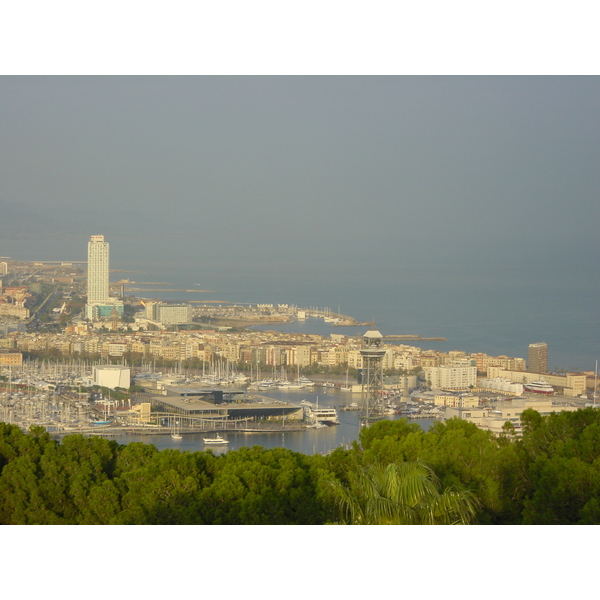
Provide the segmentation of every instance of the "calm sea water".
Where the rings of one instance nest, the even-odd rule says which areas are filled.
[[[208,271],[174,268],[157,270],[143,275],[146,281],[162,281],[172,283],[172,288],[213,290],[209,293],[191,292],[148,292],[147,297],[178,301],[213,300],[242,303],[285,303],[305,307],[329,308],[351,316],[362,322],[374,320],[382,334],[414,334],[426,337],[445,337],[447,342],[425,342],[414,345],[442,351],[458,350],[527,358],[527,348],[530,343],[547,342],[549,349],[549,366],[551,370],[593,370],[599,356],[600,324],[597,283],[589,278],[533,281],[528,278],[492,276],[474,276],[457,282],[450,273],[442,272],[427,277],[414,273],[403,276],[396,271],[362,272],[357,266],[356,271],[344,268],[334,272],[285,270],[268,273],[232,269]],[[333,333],[352,335],[364,333],[364,328],[334,328],[318,320],[310,319],[305,322],[267,328],[282,331],[316,333],[327,336]]]

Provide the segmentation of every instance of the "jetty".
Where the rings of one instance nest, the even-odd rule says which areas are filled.
[[[384,340],[391,340],[389,341],[398,340],[421,341],[447,341],[447,338],[443,337],[424,337],[419,335],[411,334],[392,334],[383,336]]]

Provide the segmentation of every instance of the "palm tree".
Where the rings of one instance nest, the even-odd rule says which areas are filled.
[[[372,525],[383,524],[468,524],[474,519],[479,503],[472,492],[450,488],[440,492],[440,482],[429,467],[419,462],[401,462],[385,466],[377,464],[360,469],[348,488],[336,480],[330,480],[330,486],[334,493],[343,523]]]

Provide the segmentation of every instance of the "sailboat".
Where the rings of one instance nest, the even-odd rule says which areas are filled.
[[[289,389],[302,389],[306,386],[304,384],[300,382],[299,364],[298,366],[297,364],[297,377],[295,381],[293,382],[289,382],[288,386],[286,387]]]
[[[172,431],[171,436],[174,440],[181,440],[182,436],[180,432],[180,428],[178,427],[179,423],[179,421],[175,421],[173,427]]]
[[[347,367],[345,386],[340,387],[340,390],[343,391],[347,391],[351,392],[352,391],[352,387],[349,386],[348,377],[349,370]]]

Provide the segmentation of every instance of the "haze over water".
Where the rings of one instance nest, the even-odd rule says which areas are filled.
[[[0,255],[21,259],[86,260],[86,244],[91,234],[104,234],[111,247],[111,268],[132,271],[113,275],[113,280],[166,281],[176,289],[211,289],[214,293],[149,293],[156,298],[285,303],[332,308],[366,322],[374,318],[382,333],[447,337],[449,342],[427,343],[439,349],[526,356],[528,343],[548,342],[550,368],[592,370],[598,355],[598,298],[600,153],[599,77],[1,77],[0,84]]]

